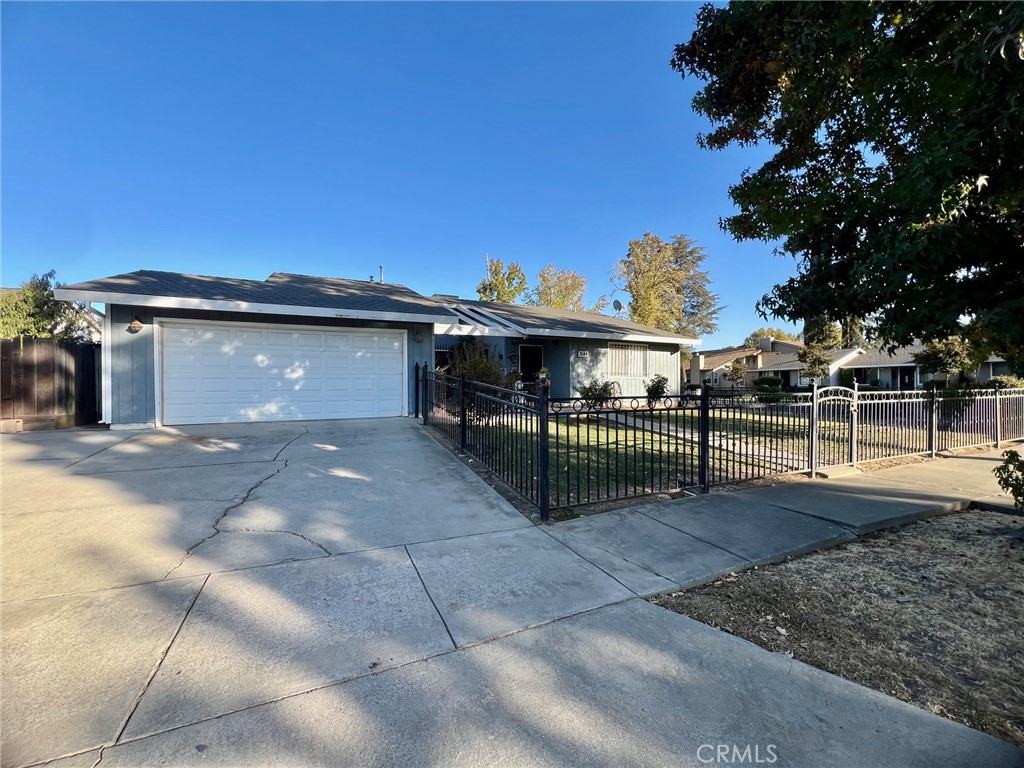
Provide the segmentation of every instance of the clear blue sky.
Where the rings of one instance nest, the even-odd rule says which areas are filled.
[[[385,278],[427,294],[441,292],[472,296],[484,270],[484,254],[521,264],[531,278],[549,262],[587,275],[590,299],[611,291],[610,271],[631,240],[650,230],[666,238],[684,232],[706,248],[714,287],[726,305],[719,334],[705,339],[705,348],[739,341],[761,322],[752,309],[757,297],[795,271],[793,262],[774,257],[766,244],[736,244],[717,228],[718,219],[733,210],[726,191],[745,167],[762,161],[760,150],[699,151],[694,136],[707,125],[689,109],[696,83],[683,80],[668,67],[674,44],[690,37],[697,3],[617,4],[46,3],[2,4],[2,284],[10,286],[54,267],[60,281],[71,282],[139,269],[157,269],[262,279],[275,270],[366,279],[384,264]]]

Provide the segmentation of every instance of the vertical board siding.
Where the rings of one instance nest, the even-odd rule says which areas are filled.
[[[95,422],[98,418],[94,361],[97,354],[97,345],[46,339],[23,338],[0,341],[0,419],[22,419],[24,429],[60,428]]]

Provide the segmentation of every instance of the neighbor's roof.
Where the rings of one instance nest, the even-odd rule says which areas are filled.
[[[901,366],[915,366],[914,355],[924,350],[924,345],[918,344],[897,348],[890,353],[887,349],[868,350],[853,361],[849,367],[878,367]]]
[[[805,366],[799,360],[798,355],[794,353],[786,353],[766,356],[763,360],[757,371],[772,370],[801,370]],[[853,358],[856,366],[860,365],[859,361],[863,355],[858,355],[862,351],[858,348],[845,348],[839,349],[827,350],[833,365],[840,361],[845,362],[845,358]]]
[[[544,307],[500,303],[435,296],[439,302],[445,302],[455,311],[473,322],[475,316],[522,335],[542,335],[587,338],[634,340],[645,340],[658,343],[689,345],[698,344],[699,340],[626,320],[591,312],[563,310]]]
[[[755,348],[737,347],[703,351],[700,353],[704,359],[701,370],[713,370],[729,364],[735,360],[758,354],[759,350]]]
[[[107,303],[249,312],[284,313],[376,319],[415,320],[426,322],[450,321],[454,316],[448,309],[402,285],[274,272],[266,281],[196,275],[159,271],[141,270],[129,273],[66,286],[57,290],[58,298]]]

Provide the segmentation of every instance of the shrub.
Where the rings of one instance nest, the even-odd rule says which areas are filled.
[[[781,377],[773,376],[762,376],[754,380],[754,386],[760,390],[765,391],[781,391],[783,380]]]
[[[608,381],[592,380],[591,382],[577,385],[575,389],[588,409],[599,409],[609,400],[615,397],[617,383],[613,381]]]
[[[1003,463],[996,467],[993,471],[1001,488],[1013,498],[1016,509],[1024,511],[1024,459],[1016,450],[1006,450],[1002,455],[1004,459]]]
[[[840,369],[840,381],[841,385],[850,389],[854,388],[855,376],[853,369],[849,368]]]
[[[651,380],[645,382],[645,387],[647,394],[649,408],[654,406],[657,402],[668,394],[668,378],[661,374],[656,374]]]
[[[987,386],[996,389],[1011,389],[1024,388],[1024,379],[1011,375],[1002,375],[993,377],[987,382]]]

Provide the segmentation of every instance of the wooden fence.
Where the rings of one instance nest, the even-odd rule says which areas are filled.
[[[4,422],[5,431],[16,426],[11,420],[20,420],[23,430],[53,429],[95,423],[99,420],[101,411],[100,390],[100,345],[43,339],[24,338],[0,341],[0,417]]]

